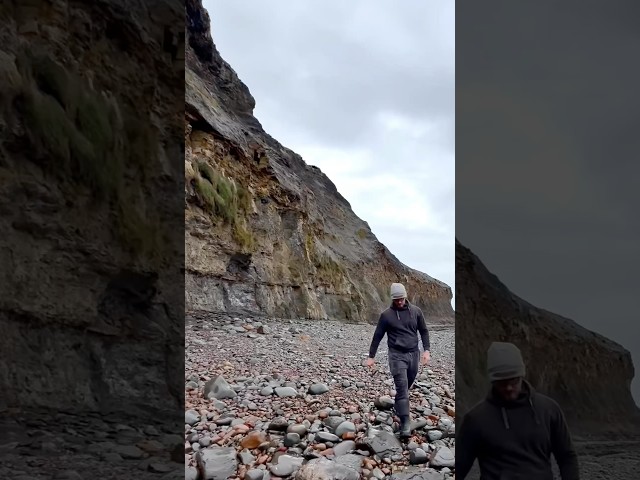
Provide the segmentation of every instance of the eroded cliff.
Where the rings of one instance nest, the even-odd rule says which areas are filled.
[[[253,113],[255,102],[249,91],[219,54],[211,37],[209,16],[199,0],[188,0],[186,4],[187,19],[185,132],[186,254],[186,309],[272,316],[286,318],[328,318],[346,321],[374,321],[388,302],[388,287],[392,281],[406,283],[411,300],[418,304],[433,323],[452,323],[451,289],[443,283],[404,265],[377,240],[365,221],[358,218],[327,176],[265,133]]]
[[[0,389],[3,403],[78,411],[118,411],[145,417],[161,411],[175,415],[183,403],[182,369],[183,309],[180,263],[184,250],[179,228],[182,222],[182,111],[183,43],[181,3],[160,2],[152,8],[122,0],[82,1],[14,1],[1,3],[0,62],[1,75],[0,150],[0,343]]]
[[[538,390],[549,395],[561,404],[574,430],[584,432],[618,432],[639,427],[640,411],[634,403],[630,390],[634,372],[630,353],[617,343],[582,327],[573,321],[534,306],[513,294],[482,263],[469,249],[456,242],[456,288],[457,294],[456,326],[456,414],[461,415],[486,395],[488,386],[486,375],[486,353],[491,341],[507,341],[515,343],[521,350],[527,366],[527,377]]]

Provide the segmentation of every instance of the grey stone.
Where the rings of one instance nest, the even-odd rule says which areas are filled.
[[[145,455],[143,451],[135,446],[117,446],[114,448],[114,452],[119,454],[122,458],[127,459],[141,459]]]
[[[411,426],[412,430],[417,430],[421,428],[423,428],[428,425],[428,421],[424,418],[419,418],[412,422],[411,421]]]
[[[218,400],[235,398],[237,394],[233,388],[229,385],[222,375],[213,378],[206,382],[204,388],[204,397],[208,399],[218,399]]]
[[[256,459],[254,455],[247,449],[243,449],[239,454],[240,460],[244,465],[249,465],[253,463]]]
[[[198,476],[198,472],[196,468],[190,466],[186,466],[185,468],[185,472],[184,479],[187,480],[197,480]]]
[[[174,467],[171,465],[166,463],[156,462],[150,462],[148,465],[148,469],[150,472],[157,473],[166,473],[170,472],[174,470]]]
[[[345,455],[337,456],[335,460],[336,463],[350,468],[359,473],[360,473],[364,458],[363,456],[356,454],[350,454]]]
[[[388,480],[444,480],[445,476],[442,473],[432,469],[424,469],[424,467],[417,467],[413,466],[408,468],[405,472],[401,473],[397,473],[390,476]]]
[[[268,428],[271,430],[280,431],[286,431],[289,425],[288,421],[283,417],[277,417],[270,421]]]
[[[337,427],[347,420],[343,417],[341,416],[328,416],[324,421],[325,426],[329,428],[329,429],[332,433],[336,433],[336,431]]]
[[[320,395],[329,392],[329,388],[327,385],[320,383],[315,383],[317,384],[312,384],[309,388],[309,393],[312,395]]]
[[[248,471],[247,471],[245,475],[245,480],[263,480],[266,472],[263,470],[256,469],[252,469]]]
[[[295,388],[291,387],[276,387],[275,390],[276,395],[280,397],[293,397],[297,396],[297,392]]]
[[[360,477],[360,472],[348,466],[335,462],[329,460],[325,458],[316,458],[310,460],[297,471],[294,480],[358,480]]]
[[[349,453],[354,450],[356,445],[354,441],[348,440],[350,441],[344,441],[338,444],[333,447],[334,453],[336,457],[348,454]]]
[[[226,480],[230,477],[235,475],[237,470],[237,465],[236,450],[232,447],[213,447],[208,449],[197,452],[195,456],[202,480]]]
[[[277,460],[277,464],[272,464],[269,468],[270,472],[274,475],[281,477],[286,477],[292,474],[298,470],[304,461],[304,458],[299,457],[295,457],[288,455],[281,455]]]
[[[420,448],[411,451],[409,459],[410,459],[410,463],[413,465],[417,465],[426,463],[429,459],[428,455],[425,451]]]
[[[388,431],[372,427],[368,430],[364,441],[374,453],[381,457],[390,456],[397,453],[402,453],[402,446],[401,444],[394,434]]]
[[[307,432],[308,431],[306,426],[301,424],[292,424],[287,428],[287,432],[290,433],[296,433],[301,436],[300,437],[304,436]]]
[[[235,418],[232,414],[225,414],[215,419],[214,421],[217,425],[224,426],[231,425]]]
[[[334,433],[339,437],[342,437],[342,435],[348,432],[351,432],[355,433],[356,431],[356,427],[352,422],[348,421],[343,421],[345,422],[340,423],[337,428],[336,428]]]
[[[383,473],[381,469],[376,467],[372,472],[372,476],[378,479],[378,480],[382,480],[385,478],[385,474]]]
[[[331,433],[323,431],[321,431],[316,434],[316,438],[323,442],[338,442],[340,441],[339,437]]]
[[[193,425],[197,423],[200,419],[200,415],[194,410],[187,410],[185,413],[185,423],[189,425]]]
[[[382,396],[374,400],[374,403],[375,407],[381,409],[386,410],[390,409],[394,406],[395,402],[391,397],[387,396]]]
[[[299,444],[301,440],[300,435],[296,433],[288,433],[285,437],[283,442],[285,447],[293,447]]]
[[[430,466],[437,467],[447,467],[451,468],[455,467],[455,457],[453,453],[447,446],[442,446],[437,448],[435,452],[431,455]]]

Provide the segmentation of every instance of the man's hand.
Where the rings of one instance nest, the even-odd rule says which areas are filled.
[[[422,365],[426,365],[429,363],[430,359],[430,352],[428,351],[424,351],[422,355],[421,360]]]
[[[371,367],[373,366],[375,362],[374,358],[367,358],[366,362],[366,366]]]

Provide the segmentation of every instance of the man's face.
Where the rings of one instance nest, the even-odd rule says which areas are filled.
[[[403,298],[399,298],[401,299],[394,299],[393,302],[395,306],[399,308],[403,307],[405,303],[405,299]]]
[[[520,394],[522,390],[522,377],[518,377],[514,378],[495,381],[494,380],[493,385],[496,391],[501,398],[507,401],[512,401],[517,399]]]

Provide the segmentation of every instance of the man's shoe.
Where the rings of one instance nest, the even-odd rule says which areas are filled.
[[[400,434],[401,437],[410,437],[411,435],[411,430],[410,419],[406,419],[406,420],[403,419],[401,423],[399,435]]]

